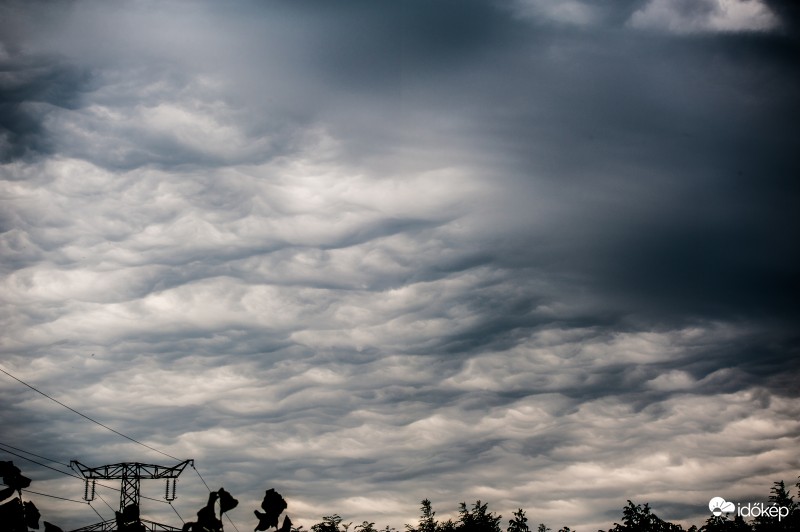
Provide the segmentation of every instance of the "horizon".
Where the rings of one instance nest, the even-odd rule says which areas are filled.
[[[368,526],[375,532],[391,532],[407,530],[411,532],[417,531],[426,526],[433,526],[438,532],[444,524],[443,532],[451,531],[446,525],[457,526],[464,526],[463,517],[464,511],[474,516],[484,512],[487,517],[496,521],[501,531],[508,528],[510,532],[513,526],[529,526],[531,531],[538,527],[546,526],[550,530],[578,532],[575,528],[568,525],[539,522],[529,516],[524,508],[520,508],[511,512],[511,518],[505,518],[490,507],[490,501],[463,501],[457,504],[458,509],[455,513],[440,515],[433,503],[427,498],[422,498],[420,502],[420,513],[416,520],[405,523],[400,526],[378,524],[367,520],[359,523],[357,519],[348,523],[348,517],[340,516],[338,512],[332,512],[328,515],[320,516],[315,522],[306,524],[298,523],[291,520],[289,525],[292,532],[311,531],[324,524],[345,532],[352,526],[355,530]],[[81,478],[90,479],[99,474],[95,481],[90,484],[87,480],[84,489],[84,501],[90,504],[98,499],[96,492],[110,490],[119,492],[122,497],[122,489],[114,488],[115,480],[101,479],[103,473],[99,471],[103,468],[106,473],[119,477],[124,468],[132,474],[140,469],[145,473],[141,478],[139,486],[135,491],[141,498],[136,515],[146,522],[179,527],[178,525],[166,523],[155,520],[154,516],[143,510],[144,506],[154,506],[153,502],[167,502],[171,505],[177,499],[176,492],[176,482],[189,463],[190,468],[194,469],[193,460],[189,459],[174,466],[155,465],[136,462],[119,463],[100,466],[88,466],[84,464],[78,464],[78,470],[72,467],[74,461],[69,464],[69,469],[75,472],[81,472]],[[647,501],[632,501],[628,499],[622,511],[629,507],[636,507],[638,511],[651,512],[655,519],[661,519],[669,524],[682,526],[684,531],[693,526],[698,528],[709,522],[714,515],[730,520],[742,516],[743,522],[751,526],[757,525],[759,516],[765,515],[764,508],[775,504],[773,497],[779,485],[792,505],[779,513],[782,519],[797,519],[797,514],[800,507],[800,475],[797,475],[798,481],[786,487],[784,479],[773,481],[768,497],[755,497],[745,502],[741,501],[735,503],[718,496],[711,499],[708,504],[709,510],[713,508],[722,510],[718,513],[709,511],[706,519],[695,523],[684,521],[672,523],[667,519],[663,519]],[[163,501],[145,495],[144,486],[140,483],[146,479],[146,475],[161,470],[166,467],[175,467],[177,472],[173,483],[167,483]],[[290,518],[291,511],[286,504],[280,507],[275,507],[276,501],[270,495],[274,488],[266,489],[267,496],[259,507],[266,511],[268,516],[272,511],[277,522],[283,522],[283,529],[274,524],[270,525],[269,517],[262,523],[258,523],[265,515],[256,513],[256,517],[251,517],[249,521],[255,521],[259,530],[263,526],[270,528],[275,527],[276,532],[282,532],[288,526],[284,520]],[[235,520],[231,518],[231,514],[237,514],[236,509],[242,510],[239,499],[221,487],[218,492],[226,491],[226,495],[233,504],[227,503],[228,508],[224,510],[210,499],[206,502],[213,505],[218,514],[223,526],[228,523],[236,530],[240,530]],[[24,487],[22,500],[27,502],[38,497],[58,498],[51,495],[44,494]],[[175,507],[171,508],[181,521],[181,526],[200,517],[199,510],[196,517],[192,515],[184,517]],[[53,522],[53,517],[41,516],[39,520],[39,528],[43,527],[45,522],[58,526],[61,523]],[[40,465],[41,463],[4,449],[0,449],[24,460]],[[210,494],[214,489],[209,487],[203,478],[198,472],[198,477]],[[792,488],[797,490],[798,501],[793,501]],[[601,528],[600,532],[614,528],[611,523]],[[161,476],[157,479],[146,480],[145,484],[166,478]],[[80,528],[92,526],[99,523],[84,524]],[[239,524],[241,524],[242,516],[240,511],[238,516]],[[624,522],[625,517],[623,514],[618,520]],[[422,522],[426,519],[430,520],[429,525]],[[107,506],[108,501],[99,496]],[[120,487],[124,487],[124,481],[120,481]],[[747,509],[747,515],[743,513],[743,508]],[[119,505],[124,505],[121,497]],[[67,527],[67,531],[76,527]],[[426,512],[426,503],[428,509],[431,513]],[[279,499],[283,498],[278,491]],[[619,524],[616,519],[613,525]],[[198,509],[202,503],[197,503]],[[6,498],[3,502],[10,502]],[[120,513],[124,506],[120,506]],[[65,497],[61,500],[70,500]],[[80,502],[73,499],[71,502]],[[219,500],[215,497],[213,501]],[[109,520],[104,519],[100,522]]]

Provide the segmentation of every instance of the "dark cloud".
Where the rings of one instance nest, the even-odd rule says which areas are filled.
[[[627,499],[651,503],[659,517],[688,523],[705,521],[707,499],[722,492],[735,501],[766,493],[773,480],[796,476],[797,410],[796,261],[796,134],[798,79],[793,14],[774,3],[749,2],[753,17],[662,0],[603,4],[579,1],[521,0],[514,2],[314,2],[199,4],[189,12],[181,3],[7,3],[4,8],[2,218],[2,366],[73,407],[171,455],[192,457],[214,489],[222,485],[242,502],[230,516],[244,528],[267,486],[286,496],[293,521],[308,527],[324,514],[399,526],[415,519],[419,499],[430,497],[439,517],[455,516],[460,500],[486,500],[505,517],[521,506],[552,527],[609,528]],[[0,388],[5,442],[65,462],[74,457],[91,464],[170,460],[110,433],[7,379]],[[42,492],[78,498],[80,482],[28,463],[24,469]],[[64,527],[89,525],[97,516],[64,503],[35,500],[46,518]],[[192,517],[208,494],[190,471],[175,508]],[[173,511],[153,501],[145,515],[172,523]]]
[[[4,57],[0,56],[0,70],[4,73],[0,85],[0,160],[5,163],[18,159],[28,159],[53,152],[54,147],[43,123],[46,115],[52,108],[75,109],[80,105],[81,97],[90,85],[91,76],[84,70],[53,57],[27,57],[23,55],[10,55],[6,53]]]

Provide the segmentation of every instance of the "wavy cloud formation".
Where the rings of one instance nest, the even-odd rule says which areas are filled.
[[[246,529],[266,487],[285,495],[293,522],[308,528],[327,513],[399,528],[416,520],[419,499],[430,498],[439,517],[454,516],[458,502],[482,499],[505,518],[525,507],[532,522],[583,529],[609,528],[627,499],[650,503],[662,518],[687,524],[705,521],[711,496],[760,501],[773,480],[796,477],[798,439],[797,245],[797,58],[796,13],[775,3],[723,2],[689,13],[680,2],[534,2],[272,3],[141,2],[124,4],[7,2],[0,9],[0,198],[2,368],[85,414],[170,455],[193,458],[213,490],[222,485],[241,501],[230,517]],[[103,429],[1,375],[1,442],[64,463],[76,458],[90,466],[129,460],[172,463],[169,459]],[[79,499],[80,482],[10,455],[41,492]],[[86,506],[31,496],[46,519],[68,530],[98,520]],[[191,470],[180,481],[175,509],[188,520],[206,500],[205,487]],[[148,500],[143,515],[168,524],[177,518],[167,505]],[[164,487],[143,483],[146,496],[160,498]],[[117,493],[101,487],[100,493],[113,506]]]

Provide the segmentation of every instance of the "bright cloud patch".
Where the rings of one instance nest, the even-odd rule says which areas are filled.
[[[708,32],[765,31],[778,27],[778,20],[768,7],[760,0],[651,0],[647,5],[632,14],[628,24],[636,28],[661,30],[681,34]]]

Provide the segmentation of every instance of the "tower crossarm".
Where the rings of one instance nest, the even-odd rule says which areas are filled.
[[[70,468],[77,469],[87,482],[99,480],[121,480],[120,499],[120,513],[124,512],[125,508],[133,506],[139,507],[140,501],[140,480],[156,479],[176,479],[189,463],[193,464],[193,460],[189,459],[171,467],[137,462],[126,462],[95,467],[89,467],[76,460],[70,461]],[[173,481],[173,500],[174,498],[174,480]]]
[[[139,479],[154,479],[177,478],[183,471],[187,465],[193,464],[193,460],[189,459],[182,462],[174,466],[166,466],[133,462],[129,462],[105,465],[97,467],[89,467],[76,460],[70,461],[70,466],[77,470],[85,479],[107,480],[124,479],[130,477],[132,473]]]

